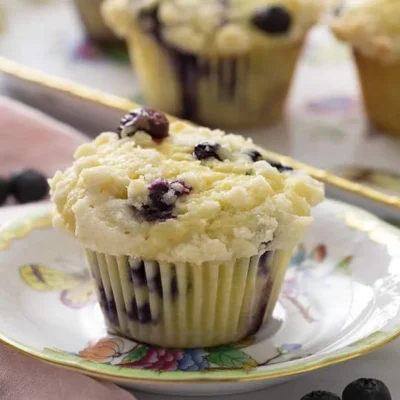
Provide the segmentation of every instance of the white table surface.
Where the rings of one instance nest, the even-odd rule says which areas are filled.
[[[398,340],[387,346],[366,356],[333,366],[302,375],[296,379],[279,386],[257,392],[230,396],[213,396],[214,399],[225,398],[232,400],[242,400],[251,398],[253,400],[299,400],[305,394],[313,390],[328,390],[340,394],[346,385],[353,380],[362,377],[378,378],[385,382],[391,390],[393,400],[400,400],[400,380],[399,376],[400,358],[400,341]],[[41,207],[41,204],[34,205],[4,207],[0,209],[0,224],[10,219],[14,219],[31,208]],[[188,399],[195,399],[201,397],[184,397],[160,395],[156,395],[138,392],[133,392],[138,400],[161,400],[167,398]]]

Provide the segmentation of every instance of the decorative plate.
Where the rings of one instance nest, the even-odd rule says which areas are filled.
[[[250,391],[273,385],[302,373],[350,359],[369,352],[387,343],[400,335],[400,231],[366,212],[343,203],[328,200],[314,211],[315,221],[307,237],[294,253],[279,301],[270,324],[255,336],[239,343],[211,348],[183,350],[156,348],[107,334],[105,326],[78,243],[72,238],[53,230],[49,209],[31,212],[17,220],[4,225],[0,231],[0,266],[2,273],[0,284],[0,341],[29,356],[69,369],[138,389],[166,394],[211,395]]]

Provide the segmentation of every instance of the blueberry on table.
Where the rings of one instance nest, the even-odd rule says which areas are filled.
[[[301,400],[340,400],[340,397],[330,392],[324,391],[314,391],[302,397]],[[357,399],[352,399],[355,400]]]
[[[163,139],[169,135],[169,122],[166,116],[162,113],[150,108],[139,108],[131,111],[122,118],[117,132],[120,138],[132,137],[137,131],[143,131],[149,134],[154,139]]]
[[[44,199],[47,195],[49,190],[49,186],[46,177],[41,173],[33,169],[26,169],[17,172],[13,174],[10,178],[10,192],[15,198],[19,203],[25,203],[38,201]]]
[[[292,22],[292,17],[288,10],[284,7],[279,5],[264,7],[257,9],[255,13],[252,18],[253,24],[259,29],[269,34],[273,35],[277,35],[284,34],[288,32],[291,26]]]
[[[392,398],[388,388],[382,381],[374,379],[361,378],[349,384],[344,390],[342,396],[342,400],[391,400]]]
[[[2,205],[6,200],[9,194],[9,182],[3,178],[0,177],[0,205]]]

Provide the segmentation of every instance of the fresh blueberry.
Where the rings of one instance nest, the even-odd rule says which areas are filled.
[[[9,194],[9,192],[10,186],[8,181],[0,177],[0,205],[2,205],[6,200]]]
[[[263,160],[263,155],[262,157],[261,153],[256,150],[251,150],[246,154],[248,154],[252,161],[255,162],[262,160]]]
[[[117,132],[121,138],[130,137],[139,131],[144,131],[150,135],[154,139],[163,139],[169,135],[169,121],[165,115],[151,108],[140,108],[131,111],[122,118]]]
[[[150,184],[148,188],[149,192],[149,201],[138,210],[139,215],[145,220],[149,222],[164,221],[168,219],[175,218],[174,209],[175,211],[175,205],[178,198],[183,196],[189,194],[192,188],[181,181],[174,181],[170,183],[162,179],[158,179]]]
[[[270,165],[275,168],[280,172],[286,172],[293,171],[293,168],[288,166],[282,165],[281,163],[275,162],[269,162]]]
[[[389,390],[385,384],[381,380],[361,378],[349,384],[344,390],[342,396],[342,400],[391,400],[392,398]]]
[[[284,34],[288,32],[292,24],[292,17],[288,10],[284,7],[279,5],[264,7],[257,9],[255,14],[253,15],[252,20],[253,24],[259,29],[269,34],[273,35],[277,35]]]
[[[301,400],[340,400],[340,397],[330,392],[324,391],[314,391],[302,397]],[[358,400],[355,398],[351,400]]]
[[[134,285],[138,287],[146,286],[147,284],[145,265],[143,261],[131,260],[130,263],[130,271],[131,279]]]
[[[193,153],[193,154],[198,160],[202,160],[210,158],[214,158],[220,161],[223,161],[218,153],[221,147],[218,143],[203,142],[195,146]]]
[[[10,181],[10,192],[15,198],[19,203],[25,203],[37,201],[44,199],[47,195],[49,190],[49,186],[46,177],[41,173],[35,170],[31,169],[26,169],[15,173],[11,176]]]

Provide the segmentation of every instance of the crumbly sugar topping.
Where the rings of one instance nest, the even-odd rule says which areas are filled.
[[[331,27],[336,36],[340,39],[349,42],[356,50],[369,57],[378,59],[384,63],[391,63],[399,60],[400,54],[400,2],[397,0],[353,0],[347,2],[340,15],[332,22]]]
[[[321,0],[107,0],[104,5],[103,10],[104,17],[110,26],[121,36],[128,37],[138,29],[147,32],[152,33],[158,38],[173,47],[189,53],[215,55],[235,55],[245,53],[255,48],[301,41],[307,31],[317,22],[322,6]]]
[[[302,172],[269,162],[263,158],[261,149],[250,140],[237,135],[225,134],[221,131],[195,127],[182,122],[176,122],[169,125],[169,135],[161,139],[138,128],[134,134],[124,137],[112,132],[103,133],[92,142],[80,146],[75,153],[75,163],[64,172],[57,172],[50,182],[52,199],[55,206],[54,225],[76,236],[83,245],[92,250],[113,255],[128,255],[148,260],[198,263],[229,260],[256,255],[262,245],[269,249],[289,249],[296,244],[311,221],[310,208],[323,200],[323,186]]]

